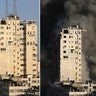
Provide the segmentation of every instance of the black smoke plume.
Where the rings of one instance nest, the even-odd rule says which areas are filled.
[[[44,92],[41,92],[42,96],[44,96],[46,93],[46,88],[48,88],[48,84],[54,82],[54,81],[58,81],[59,75],[59,57],[58,53],[59,47],[59,38],[58,34],[59,34],[63,26],[64,27],[69,27],[70,23],[72,25],[76,24],[80,24],[80,25],[83,29],[87,30],[87,31],[83,33],[83,40],[82,44],[83,48],[83,53],[87,62],[88,69],[89,71],[89,75],[90,79],[94,80],[95,82],[96,78],[96,70],[95,72],[96,64],[96,40],[96,18],[96,0],[41,0],[41,87],[42,85],[41,90],[42,91]]]

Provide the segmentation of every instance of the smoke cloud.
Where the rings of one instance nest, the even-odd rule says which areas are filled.
[[[63,26],[64,27],[69,27],[70,23],[71,25],[80,24],[81,27],[87,31],[85,32],[83,32],[83,40],[82,44],[83,48],[82,50],[85,57],[85,59],[89,72],[89,78],[92,80],[96,81],[96,70],[95,72],[96,66],[96,41],[95,43],[96,37],[96,0],[41,0],[41,79],[42,77],[41,81],[42,81],[46,80],[46,84],[47,86],[48,82],[52,82],[58,80],[59,68],[59,52],[58,54],[59,46],[59,38],[58,34],[59,34]],[[42,82],[42,86],[43,84],[45,82]],[[43,69],[45,68],[46,70]]]
[[[46,3],[47,5],[50,0],[41,0],[41,6],[44,7],[46,6]]]

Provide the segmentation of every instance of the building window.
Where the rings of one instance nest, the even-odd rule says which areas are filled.
[[[32,42],[30,42],[30,45],[32,45]]]
[[[19,75],[19,73],[16,74]]]
[[[91,89],[88,90],[91,92]]]
[[[66,43],[65,39],[64,42],[65,43]]]
[[[0,40],[4,39],[4,37],[1,37]]]
[[[73,48],[73,46],[70,47]]]
[[[63,37],[66,38],[66,36]]]
[[[3,41],[1,44],[2,45],[4,45]]]
[[[68,56],[63,56],[63,58],[68,58]]]
[[[77,49],[78,49],[78,46],[74,47]]]
[[[19,57],[16,58],[19,59]]]
[[[81,79],[78,80],[81,81]]]
[[[67,34],[70,32],[68,30],[64,30],[64,33]]]
[[[34,51],[35,51],[34,47],[33,50]]]
[[[4,32],[0,32],[0,34],[4,34]]]
[[[10,89],[9,92],[14,92],[14,90],[12,89]]]
[[[36,61],[36,59],[33,59],[33,61]]]
[[[33,64],[33,66],[36,66],[36,64]]]
[[[32,29],[35,30],[35,26],[32,26]]]
[[[32,83],[36,83],[36,80],[32,80]]]
[[[75,41],[75,44],[77,44],[77,41]]]
[[[74,49],[71,49],[71,53],[74,53]]]
[[[36,24],[36,21],[31,22],[34,24]]]
[[[29,86],[32,84],[28,83],[28,87]]]
[[[1,26],[1,29],[3,29],[5,28]]]
[[[21,66],[26,66],[26,64],[21,64]]]
[[[19,31],[19,29],[16,30]]]
[[[21,55],[20,53],[20,56],[24,56],[23,52]]]
[[[36,57],[36,54],[33,54],[33,57]]]
[[[27,42],[27,45],[29,45],[29,42]]]
[[[28,81],[31,81],[30,77],[29,79],[28,77]]]
[[[75,34],[77,34],[77,31],[75,31]]]
[[[21,26],[20,30],[23,30]]]
[[[63,53],[66,53],[66,51],[63,51]]]
[[[1,51],[5,51],[7,49],[5,48],[1,48]]]
[[[33,45],[35,45],[35,42],[33,42]]]
[[[36,71],[34,68],[33,71]]]
[[[21,45],[26,45],[26,43],[21,43]]]
[[[63,48],[66,48],[66,45],[64,45]]]
[[[19,70],[19,68],[16,69]]]
[[[69,36],[69,38],[73,38],[73,36]]]

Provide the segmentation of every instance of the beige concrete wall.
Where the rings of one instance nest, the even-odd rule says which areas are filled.
[[[64,28],[63,30],[62,28],[60,43],[60,81],[66,80],[70,79],[68,80],[73,80],[77,82],[81,82],[82,80],[81,76],[82,64],[82,59],[81,61],[82,53],[82,43],[81,45],[82,39],[82,33],[81,31],[83,30],[76,28]],[[64,30],[68,30],[68,34],[66,34],[65,35]],[[66,56],[68,57],[63,57]]]

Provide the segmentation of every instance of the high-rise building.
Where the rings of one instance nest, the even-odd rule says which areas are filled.
[[[82,68],[82,32],[85,30],[82,30],[78,25],[74,27],[63,28],[61,33],[60,44],[60,81],[69,81],[71,80],[77,82],[82,82],[82,78],[83,80],[82,75],[83,74],[82,71],[83,73]]]
[[[37,77],[38,71],[37,49],[38,49],[37,46],[37,25],[35,20],[20,20],[19,17],[13,14],[12,14],[8,16],[7,17],[0,20],[0,75],[6,74],[7,73],[9,75],[17,76],[22,77],[26,77],[26,76],[31,74],[33,79],[34,78]]]

